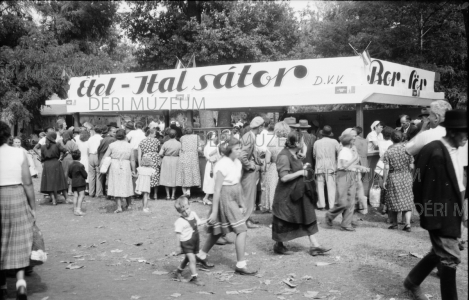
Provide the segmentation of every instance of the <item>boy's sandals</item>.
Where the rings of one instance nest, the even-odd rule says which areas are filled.
[[[122,213],[122,208],[119,208],[115,210],[114,213]]]
[[[150,209],[148,208],[143,208],[143,212],[146,213],[151,213]]]
[[[166,199],[168,202],[171,198],[170,197],[166,197]]]

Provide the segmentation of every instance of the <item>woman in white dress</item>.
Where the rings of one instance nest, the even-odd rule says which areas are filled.
[[[82,131],[81,131],[79,136],[76,137],[76,143],[81,153],[81,156],[80,163],[84,164],[85,170],[88,174],[89,161],[88,163],[89,147],[89,143],[88,141],[90,137],[90,136],[89,132],[85,130]],[[87,187],[84,193],[88,193],[88,178],[86,179]]]
[[[15,137],[14,139],[13,137],[13,142],[12,146],[17,148],[21,148],[26,156],[28,163],[29,168],[31,176],[35,178],[39,177],[38,176],[38,173],[36,169],[35,163],[31,154],[22,147],[21,146],[21,140],[19,137]]]
[[[214,182],[213,169],[215,164],[220,158],[218,147],[217,134],[212,131],[207,134],[207,142],[204,148],[204,155],[207,161],[204,174],[203,186],[203,190],[206,196],[203,199],[203,205],[210,205],[213,203],[209,199],[209,195],[214,194],[215,180]]]

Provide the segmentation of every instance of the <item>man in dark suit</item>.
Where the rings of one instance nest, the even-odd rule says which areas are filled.
[[[415,125],[411,124],[411,118],[407,115],[402,115],[400,118],[400,122],[401,126],[400,131],[404,133],[405,140],[408,141],[412,139],[419,131],[417,127]]]
[[[264,119],[261,117],[255,117],[251,122],[249,126],[250,130],[243,135],[241,139],[241,151],[239,159],[243,167],[243,172],[241,179],[241,183],[246,209],[246,224],[248,228],[258,228],[259,226],[253,223],[250,217],[254,210],[257,190],[257,182],[259,179],[259,172],[261,169],[261,165],[256,146],[256,137],[263,129]]]
[[[442,138],[429,143],[423,147],[416,157],[415,170],[416,174],[413,187],[414,201],[420,216],[421,227],[428,231],[432,245],[431,252],[424,257],[410,272],[404,282],[405,288],[411,291],[415,299],[427,299],[424,293],[419,286],[436,266],[440,265],[440,287],[442,300],[452,300],[457,299],[456,275],[456,269],[461,260],[460,252],[457,239],[461,237],[461,222],[467,227],[467,203],[463,209],[465,188],[463,181],[463,167],[459,159],[458,148],[464,146],[467,141],[467,120],[465,111],[461,110],[446,111],[445,119],[446,135]]]

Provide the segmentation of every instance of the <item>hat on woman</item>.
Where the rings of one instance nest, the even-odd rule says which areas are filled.
[[[126,122],[125,128],[127,129],[134,130],[135,128],[133,123],[132,122],[128,122],[127,124]]]
[[[327,137],[327,136],[331,137],[333,136],[332,129],[330,126],[326,125],[325,125],[321,131],[320,129],[320,133],[323,137]]]
[[[111,122],[106,126],[110,127],[114,127],[117,128],[118,127],[116,122]]]
[[[312,127],[308,124],[308,120],[299,120],[298,127],[301,128],[308,128]]]
[[[421,114],[418,115],[419,118],[426,117],[428,117],[430,115],[429,110],[430,109],[426,107],[421,109]]]
[[[261,117],[258,116],[254,118],[250,123],[250,127],[252,128],[256,128],[264,124],[264,119]]]
[[[371,130],[374,131],[376,126],[381,122],[379,121],[374,121],[371,126]]]
[[[296,118],[292,117],[288,117],[283,120],[287,125],[289,125],[291,127],[296,127],[294,128],[298,127],[298,124],[296,122]]]
[[[446,112],[445,115],[445,127],[449,129],[466,129],[467,127],[467,120],[466,111],[458,109],[459,110],[451,110]]]

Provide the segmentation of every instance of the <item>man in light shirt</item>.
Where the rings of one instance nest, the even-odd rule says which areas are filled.
[[[100,171],[98,155],[98,148],[102,139],[103,139],[101,135],[102,131],[101,125],[94,128],[95,134],[88,139],[89,146],[89,167],[88,171],[89,189],[89,196],[94,197],[100,197],[104,196],[102,183],[98,179]]]
[[[451,105],[446,101],[442,100],[438,100],[431,103],[430,108],[430,114],[427,119],[423,120],[422,128],[426,128],[427,124],[429,124],[430,128],[429,130],[422,131],[406,144],[406,150],[409,154],[414,156],[418,154],[423,147],[427,144],[433,141],[441,139],[442,137],[446,135],[446,129],[440,125],[445,120],[445,116],[446,112],[451,110]]]
[[[135,125],[135,130],[132,130],[128,132],[126,136],[133,149],[135,157],[137,157],[138,152],[138,148],[141,141],[146,138],[145,134],[142,129],[144,125],[140,122],[136,122]]]

